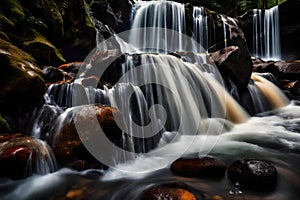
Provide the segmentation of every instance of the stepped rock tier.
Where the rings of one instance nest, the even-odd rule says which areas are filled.
[[[300,113],[299,44],[299,0],[278,1],[280,5],[273,5],[275,1],[264,1],[263,6],[257,1],[231,1],[195,1],[83,0],[5,0],[0,5],[0,195],[3,200],[26,199],[120,199],[124,200],[141,199],[295,199],[299,197],[300,129]]]

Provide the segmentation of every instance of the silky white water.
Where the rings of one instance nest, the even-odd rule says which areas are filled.
[[[264,10],[256,9],[253,10],[253,55],[267,60],[279,60],[281,57],[280,30],[279,17],[279,13],[278,6],[272,7],[274,8]]]

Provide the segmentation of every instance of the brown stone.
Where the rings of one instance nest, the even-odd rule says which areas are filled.
[[[225,164],[221,161],[215,158],[209,157],[203,157],[201,158],[181,158],[173,162],[171,166],[171,170],[177,174],[179,175],[193,177],[223,177],[225,172],[226,168]]]
[[[183,183],[179,182],[169,182],[171,183],[160,184],[162,185],[153,186],[147,189],[144,194],[142,200],[159,200],[163,199],[170,200],[199,200],[204,199],[203,195],[199,192],[195,192],[195,190]]]

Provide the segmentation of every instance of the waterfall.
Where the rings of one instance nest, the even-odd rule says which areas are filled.
[[[158,52],[165,53],[169,51],[182,51],[184,48],[184,42],[183,35],[185,32],[185,12],[184,5],[179,3],[174,2],[162,1],[158,1],[142,2],[138,1],[135,5],[134,11],[134,15],[130,34],[129,43],[133,45],[143,52]]]
[[[260,57],[264,59],[268,59],[279,60],[281,57],[280,31],[279,24],[279,14],[278,5],[270,9],[266,10],[253,9],[253,14],[253,55]]]
[[[205,15],[205,8],[203,7],[193,7],[193,39],[196,41],[193,45],[193,51],[196,52],[206,52],[208,48],[208,27],[207,18]]]

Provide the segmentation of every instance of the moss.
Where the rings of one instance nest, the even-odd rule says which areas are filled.
[[[45,85],[44,81],[42,77],[42,71],[34,64],[35,60],[28,54],[6,41],[0,39],[0,83],[1,87],[0,94],[0,107],[2,111],[8,109],[8,110],[24,104],[31,104],[43,97],[45,90]]]
[[[21,4],[16,0],[4,0],[6,1],[1,1],[0,7],[0,11],[10,18],[12,21],[16,22],[22,19],[26,16],[23,8]]]
[[[14,22],[9,19],[0,13],[0,27],[4,27],[2,28],[9,26],[14,27],[15,26]]]
[[[55,65],[59,65],[65,62],[65,60],[59,50],[50,42],[42,35],[37,32],[34,31],[32,37],[33,38],[28,38],[29,39],[29,40],[23,42],[23,43],[25,50],[35,57],[39,65],[51,65],[51,64]],[[25,41],[27,38],[24,38]]]
[[[9,125],[6,120],[2,117],[1,112],[0,114],[0,134],[6,133],[10,133],[11,131],[11,129]]]

